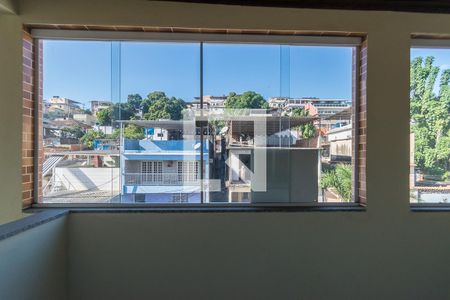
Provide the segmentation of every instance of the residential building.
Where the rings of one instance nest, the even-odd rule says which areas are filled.
[[[93,128],[94,131],[104,132],[102,133],[109,135],[113,134],[114,130],[114,128],[113,126],[101,125],[94,125]]]
[[[259,114],[251,115],[235,117],[228,122],[227,143],[227,158],[228,171],[226,185],[228,189],[228,196],[229,202],[244,202],[259,203],[270,202],[271,197],[276,196],[278,202],[291,203],[306,201],[318,202],[319,197],[319,190],[318,186],[319,180],[318,172],[320,168],[319,149],[317,145],[312,147],[303,147],[302,140],[295,128],[301,125],[314,122],[314,117],[302,117],[294,118]],[[280,190],[281,186],[285,190],[282,194]],[[267,162],[262,165],[261,161]]]
[[[310,97],[297,98],[283,97],[271,97],[268,102],[270,108],[280,110],[285,112],[289,112],[295,109],[301,108],[309,111],[311,116],[317,116],[320,118],[325,118],[329,116],[333,115],[347,108],[351,107],[352,101],[345,99],[330,99]]]
[[[311,98],[304,98],[303,101],[305,109],[310,111],[310,115],[316,115],[321,118],[326,118],[330,116],[334,115],[345,109],[351,108],[352,103],[350,100],[342,99],[333,99]]]
[[[352,156],[352,123],[334,128],[328,131],[326,135],[326,139],[328,143],[329,151],[329,156],[330,162],[334,163],[339,162],[345,162],[350,163]]]
[[[222,111],[225,107],[225,102],[227,98],[227,96],[218,96],[207,95],[203,96],[203,108],[206,109],[210,109],[218,111]],[[191,102],[191,106],[194,108],[200,108],[200,97],[195,97],[193,101]]]
[[[96,123],[96,119],[95,115],[83,113],[81,114],[73,114],[73,119],[75,120],[83,123],[90,126],[94,126]]]
[[[65,145],[71,145],[80,144],[79,136],[72,136],[67,130],[75,129],[76,128],[81,130],[81,132],[85,132],[93,127],[89,125],[77,120],[73,119],[57,119],[53,120],[45,119],[43,121],[43,143],[44,147],[59,147]]]
[[[98,111],[104,109],[105,109],[113,105],[114,104],[110,101],[104,100],[94,100],[90,101],[90,109],[93,115],[95,116]]]
[[[122,202],[163,203],[201,203],[201,166],[200,141],[196,140],[134,140],[124,139],[123,150],[121,151],[122,179]],[[204,168],[203,172],[208,173],[208,145],[204,144],[203,164]],[[204,202],[208,201],[207,197]]]
[[[204,103],[208,103],[210,108],[215,109],[223,109],[225,106],[225,102],[227,98],[227,96],[217,96],[207,95],[202,97],[204,98],[203,99]]]
[[[285,106],[289,98],[285,97],[272,97],[268,99],[269,108],[276,109],[283,109]]]
[[[327,163],[339,163],[337,162],[351,163],[353,145],[352,129],[353,131],[352,113],[352,109],[351,107],[320,120],[320,131],[321,129],[320,145],[323,149],[322,154],[322,159]]]
[[[65,115],[70,115],[77,114],[82,112],[82,104],[79,102],[66,98],[58,96],[54,96],[49,99],[48,98],[47,105],[48,105],[47,110],[49,112],[60,112],[64,114]]]

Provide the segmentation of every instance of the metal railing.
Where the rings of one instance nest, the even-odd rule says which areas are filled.
[[[199,174],[191,173],[124,173],[124,181],[126,185],[147,185],[151,186],[158,185],[185,185],[200,184],[200,178]]]

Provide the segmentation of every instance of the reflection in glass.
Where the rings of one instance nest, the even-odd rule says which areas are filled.
[[[203,99],[209,126],[210,156],[212,160],[210,171],[205,177],[214,188],[209,189],[210,202],[278,203],[347,202],[352,200],[352,157],[353,153],[352,128],[352,48],[313,47],[282,45],[204,44],[204,60],[205,76],[204,87],[206,94]]]

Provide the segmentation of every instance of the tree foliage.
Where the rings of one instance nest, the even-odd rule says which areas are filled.
[[[112,106],[112,119],[113,121],[120,120],[127,120],[134,119],[136,112],[131,104],[127,102],[128,103],[116,103],[116,104]]]
[[[67,115],[62,111],[53,111],[44,114],[44,118],[51,120],[54,120],[60,118],[65,118]]]
[[[120,120],[127,120],[134,119],[136,115],[136,111],[131,104],[127,102],[128,103],[117,103],[107,108],[99,110],[96,115],[99,126],[111,126],[113,121]]]
[[[332,188],[336,191],[343,201],[347,202],[351,202],[352,190],[352,171],[351,166],[343,164],[337,164],[334,168],[329,170],[322,173],[321,177],[320,184],[322,188]]]
[[[163,92],[156,91],[149,94],[146,99],[143,100],[142,107],[142,111],[144,119],[151,120],[165,119],[178,120],[182,119],[182,113],[186,106],[185,102],[181,99],[173,97],[170,98]]]
[[[135,112],[139,112],[141,110],[142,100],[143,100],[141,96],[138,94],[129,94],[127,98],[127,103],[128,103],[130,108],[132,108]]]
[[[100,126],[110,126],[116,120],[126,120],[139,119],[142,115],[144,119],[150,120],[167,119],[178,120],[182,119],[182,113],[186,106],[185,102],[181,99],[173,97],[168,97],[164,92],[156,91],[148,94],[147,98],[143,99],[139,94],[130,94],[127,99],[127,102],[123,103],[116,103],[110,107],[101,110],[97,112],[97,119]]]
[[[100,109],[96,114],[96,117],[99,125],[102,126],[109,126],[111,125],[112,113],[112,109],[110,108]]]
[[[84,136],[85,132],[80,126],[75,126],[73,127],[66,127],[62,129],[61,130],[61,137],[64,138],[71,138],[78,139]]]
[[[430,56],[425,59],[418,57],[413,60],[411,64],[410,81],[410,96],[411,100],[410,111],[412,124],[411,126],[415,139],[415,164],[422,170],[428,173],[442,175],[449,169],[450,151],[450,70],[443,70],[441,73],[439,67],[434,66],[434,57]],[[436,82],[440,72],[439,93],[436,95],[435,90]]]
[[[123,137],[127,139],[141,140],[142,139],[145,137],[144,133],[144,129],[133,124],[129,124],[123,128]]]
[[[94,140],[98,139],[102,139],[106,138],[106,135],[101,131],[95,131],[91,129],[86,132],[83,137],[81,137],[80,141],[90,149],[93,149],[94,145]]]
[[[241,94],[237,94],[234,92],[230,92],[224,104],[226,108],[237,109],[268,109],[268,104],[263,97],[263,96],[253,91],[248,91]]]
[[[314,137],[315,137],[316,131],[316,130],[315,126],[311,123],[307,123],[302,125],[298,126],[298,130],[300,131],[302,136],[304,139],[308,139]],[[309,112],[306,110],[302,108],[297,108],[292,110],[291,115],[292,116],[301,117],[305,117],[309,116]]]

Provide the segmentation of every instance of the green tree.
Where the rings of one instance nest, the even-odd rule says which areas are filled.
[[[53,120],[60,118],[62,118],[66,117],[66,114],[62,111],[53,111],[44,114],[44,118],[48,119]]]
[[[165,119],[178,120],[182,119],[183,116],[182,113],[186,106],[185,102],[181,99],[173,97],[169,98],[164,92],[160,92],[156,91],[149,94],[146,99],[143,100],[142,109],[144,115],[144,119],[151,120]]]
[[[141,107],[143,114],[144,114],[148,113],[149,109],[149,107],[153,105],[156,102],[162,100],[162,101],[166,101],[169,99],[168,98],[164,92],[159,91],[155,91],[150,93],[149,93],[146,98],[142,101]]]
[[[328,188],[333,188],[342,199],[343,201],[347,202],[351,202],[352,190],[352,171],[351,166],[342,164],[338,164],[333,168],[329,170],[322,173],[320,183],[321,187],[325,189]]]
[[[128,124],[123,130],[123,137],[127,139],[141,140],[142,139],[145,137],[144,133],[144,129],[135,125],[136,124]]]
[[[298,126],[298,131],[300,131],[304,139],[308,139],[314,137],[316,133],[316,129],[314,125],[311,123],[307,123],[302,125]],[[306,110],[302,108],[297,108],[292,110],[291,115],[291,116],[296,117],[305,117],[309,116],[309,112]]]
[[[136,114],[136,113],[132,105],[131,106],[128,102],[126,103],[117,103],[112,106],[112,121],[123,120],[130,120],[134,118]]]
[[[73,127],[66,127],[61,130],[61,137],[64,138],[72,138],[79,139],[84,136],[85,132],[80,126],[77,126]]]
[[[109,126],[111,125],[112,113],[112,109],[111,107],[107,107],[109,108],[102,109],[97,112],[96,115],[98,123],[101,126]]]
[[[106,138],[106,136],[103,132],[99,131],[95,131],[91,129],[86,132],[83,137],[81,137],[80,141],[90,149],[93,149],[94,145],[94,140],[98,139],[102,139]]]
[[[128,94],[127,102],[129,105],[136,113],[140,111],[141,109],[143,98],[138,94],[130,94],[129,96]]]
[[[99,126],[111,126],[113,121],[120,120],[127,120],[134,119],[137,113],[134,108],[133,105],[127,102],[128,103],[117,103],[107,108],[99,110],[96,115]]]
[[[443,70],[440,77],[439,88],[437,96],[434,91],[435,85],[440,72],[440,68],[434,65],[434,57],[430,56],[425,59],[418,57],[413,60],[411,64],[410,81],[410,96],[411,100],[410,111],[412,124],[411,126],[415,139],[415,162],[418,167],[428,173],[442,175],[449,169],[450,151],[450,88],[449,84],[450,80],[450,70]]]
[[[224,104],[226,108],[237,109],[268,109],[268,104],[266,100],[259,94],[253,91],[248,91],[241,94],[237,94],[234,92],[230,92]]]

